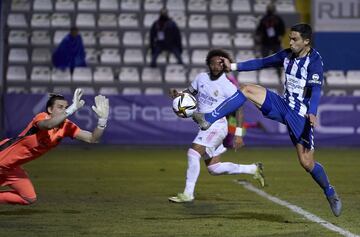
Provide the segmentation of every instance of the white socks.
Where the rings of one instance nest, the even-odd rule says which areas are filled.
[[[184,193],[192,197],[194,196],[194,191],[197,180],[200,173],[200,163],[201,155],[195,150],[191,148],[190,148],[187,153],[188,159],[188,166],[186,176],[186,184],[185,188]]]
[[[249,174],[254,174],[257,168],[258,167],[254,164],[248,165],[242,165],[236,164],[229,162],[220,162],[215,164],[214,164],[207,167],[210,174],[213,175],[233,174],[242,174],[240,173]]]

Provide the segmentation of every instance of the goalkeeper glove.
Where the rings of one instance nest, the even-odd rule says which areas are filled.
[[[96,106],[93,105],[92,108],[93,110],[97,115],[99,119],[98,122],[98,128],[104,129],[105,128],[107,124],[107,120],[109,115],[109,101],[106,97],[102,95],[99,95],[95,97],[95,104]]]
[[[74,93],[72,102],[73,102],[65,111],[67,117],[71,115],[79,109],[85,104],[84,100],[81,100],[81,98],[83,94],[83,92],[81,88],[77,88]]]

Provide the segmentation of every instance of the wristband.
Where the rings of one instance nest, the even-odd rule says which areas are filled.
[[[75,112],[76,112],[77,109],[75,104],[74,103],[68,107],[65,111],[65,113],[67,117],[71,115]]]
[[[103,118],[99,118],[98,120],[98,124],[97,127],[101,129],[102,129],[106,128],[107,124],[107,119]]]
[[[230,66],[231,71],[237,71],[237,63],[231,63]]]
[[[235,136],[244,136],[245,134],[245,129],[244,129],[240,127],[236,127],[235,134]]]

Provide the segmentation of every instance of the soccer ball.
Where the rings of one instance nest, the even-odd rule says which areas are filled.
[[[192,116],[197,107],[197,103],[196,98],[192,95],[188,93],[183,93],[175,98],[174,97],[173,104],[173,110],[177,116],[181,117],[182,118],[187,118]]]

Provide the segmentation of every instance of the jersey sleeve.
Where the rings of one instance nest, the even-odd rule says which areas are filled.
[[[64,129],[64,136],[66,137],[75,138],[76,136],[81,130],[76,124],[71,121],[67,119],[65,122],[63,129]]]
[[[237,71],[251,71],[269,67],[281,67],[285,58],[289,53],[286,49],[264,58],[254,59],[238,63],[237,64]]]
[[[307,82],[307,86],[311,89],[311,94],[308,112],[308,114],[312,114],[316,115],[321,95],[321,90],[323,82],[323,67],[321,59],[319,58],[318,60],[314,61],[315,62],[311,65],[309,67]]]

